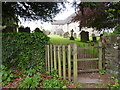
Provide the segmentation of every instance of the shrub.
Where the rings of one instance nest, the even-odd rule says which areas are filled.
[[[12,81],[17,77],[14,73],[15,72],[9,69],[8,71],[7,66],[6,68],[3,64],[1,67],[2,67],[2,73],[0,73],[0,76],[2,76],[2,85],[8,84],[8,83]]]
[[[28,68],[28,69],[33,67],[37,65],[42,62],[44,65],[45,57],[45,45],[48,43],[49,39],[44,33],[37,33],[39,32],[31,33],[27,33],[24,32],[20,33],[3,33],[2,36],[2,57],[3,55],[2,59],[3,65],[7,66],[8,68],[10,67],[22,69]]]
[[[42,84],[41,88],[63,88],[64,86],[63,82],[60,82],[62,81],[55,79],[57,78],[51,78],[53,79],[48,79],[42,82]]]

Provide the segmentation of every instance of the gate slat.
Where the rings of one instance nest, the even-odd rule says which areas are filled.
[[[56,62],[57,64],[56,59],[56,46],[54,44],[54,69],[57,70],[57,67]]]
[[[66,59],[65,50],[65,46],[63,44],[62,48],[63,52],[62,51],[63,55],[63,78],[65,81],[66,77]]]
[[[50,49],[51,59],[51,72],[53,69],[53,55],[52,57],[53,54],[52,49],[53,51],[52,46],[53,45],[50,45]]]
[[[78,72],[77,63],[77,46],[74,42],[73,49],[74,47],[73,52],[73,72],[74,70],[73,74],[74,82],[77,82],[77,76]]]
[[[71,47],[72,46],[68,45],[68,80],[71,81]]]
[[[47,64],[48,58],[47,56],[48,52],[47,54],[48,50],[47,46],[45,46],[46,50],[45,48],[45,59],[46,71],[48,71],[48,62]]]
[[[49,48],[50,50],[49,45],[47,45],[48,52],[47,56],[48,54],[48,70],[50,73],[50,57]]]
[[[99,70],[102,70],[102,48],[99,48]],[[99,46],[102,46],[102,44],[103,43],[99,42]]]
[[[58,73],[60,78],[61,76],[61,56],[60,53],[61,55],[60,47],[59,45],[58,48]]]

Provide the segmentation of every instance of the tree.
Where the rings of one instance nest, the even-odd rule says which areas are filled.
[[[119,7],[120,3],[118,1],[118,3],[102,2],[83,2],[77,5],[79,6],[76,8],[80,8],[79,9],[76,16],[73,20],[76,21],[80,21],[80,27],[91,27],[95,28],[94,27],[98,29],[96,30],[101,30],[107,28],[111,28],[115,27],[117,22],[119,22],[118,18],[120,14],[116,13],[117,12],[120,10],[120,5]],[[112,13],[111,15],[111,12],[108,11],[113,10],[114,10]],[[112,15],[113,15],[113,17],[109,16]]]
[[[56,14],[60,12],[62,7],[61,8],[59,7],[60,5],[64,6],[64,3],[50,2],[2,2],[2,17],[3,21],[2,24],[4,27],[4,25],[9,26],[17,25],[19,20],[18,17],[24,18],[26,20],[37,20],[42,19],[40,20],[45,21],[52,20],[52,19]]]

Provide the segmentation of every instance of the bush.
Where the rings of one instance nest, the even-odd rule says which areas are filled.
[[[48,79],[42,82],[42,84],[41,88],[62,88],[66,85],[64,85],[62,81],[61,83],[61,81],[56,79],[57,78],[51,78],[53,79]]]
[[[2,36],[2,57],[3,55],[2,59],[3,65],[7,66],[9,68],[11,67],[16,68],[16,67],[20,69],[22,69],[29,68],[27,69],[34,67],[36,65],[37,65],[42,62],[44,63],[45,59],[45,45],[48,44],[49,38],[43,33],[37,33],[39,32],[33,33],[27,33],[24,32],[20,33],[3,33]]]
[[[120,26],[117,26],[113,32],[113,33],[118,34],[120,34]]]
[[[9,69],[9,71],[7,68],[7,66],[6,68],[3,64],[1,67],[2,69],[2,73],[1,71],[0,75],[2,78],[2,85],[9,84],[7,83],[11,82],[17,77],[14,73],[14,71]]]

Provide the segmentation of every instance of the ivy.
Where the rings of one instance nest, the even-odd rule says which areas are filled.
[[[43,33],[38,32],[32,33],[24,33],[26,32],[19,33],[15,33],[11,32],[13,33],[3,33],[2,36],[2,57],[3,55],[2,59],[3,65],[7,66],[8,68],[13,67],[11,68],[25,69],[27,68],[28,69],[32,68],[42,62],[43,64],[45,60],[45,45],[48,44],[49,38],[48,36]]]

